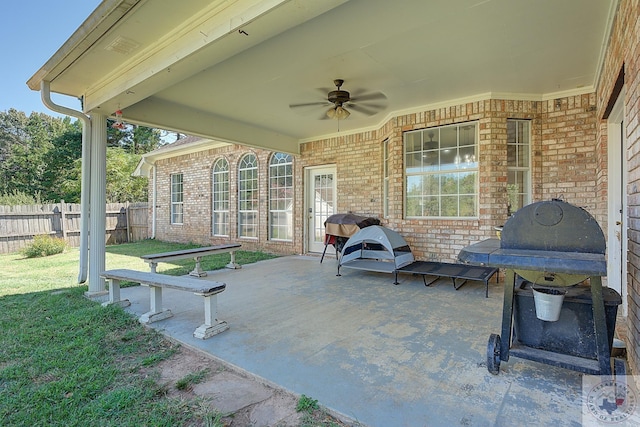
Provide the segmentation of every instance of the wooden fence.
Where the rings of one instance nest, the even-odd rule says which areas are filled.
[[[17,252],[29,244],[35,235],[49,235],[65,239],[70,246],[78,248],[80,239],[80,227],[81,205],[62,202],[57,204],[6,206],[0,206],[0,253],[6,253]],[[148,216],[148,206],[146,202],[136,203],[106,204],[106,238],[107,244],[112,244],[139,241],[148,238],[147,220]]]

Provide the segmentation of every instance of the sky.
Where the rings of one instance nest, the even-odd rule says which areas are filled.
[[[3,2],[3,21],[0,27],[0,38],[3,48],[3,60],[0,69],[0,112],[14,108],[29,115],[33,112],[41,112],[56,117],[61,116],[45,107],[40,98],[40,92],[31,90],[26,83],[54,54],[79,27],[100,3],[100,0],[21,0]],[[80,102],[74,98],[52,94],[52,100],[56,103],[76,110],[80,109]]]

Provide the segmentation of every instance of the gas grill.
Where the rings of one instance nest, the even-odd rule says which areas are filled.
[[[508,361],[510,355],[596,375],[612,375],[611,351],[618,305],[622,302],[620,296],[615,290],[602,287],[602,276],[606,276],[605,237],[595,219],[585,210],[556,199],[531,204],[517,211],[504,225],[500,239],[490,239],[464,248],[459,255],[460,262],[505,268],[504,296],[501,335],[491,334],[487,348],[487,367],[492,374],[498,374],[501,361]],[[536,287],[545,292],[565,295],[556,321],[550,321],[536,313],[534,294]],[[624,362],[615,359],[614,372],[624,374]]]

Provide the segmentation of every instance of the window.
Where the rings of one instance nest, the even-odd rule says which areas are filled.
[[[257,159],[254,154],[247,154],[240,160],[238,172],[238,236],[248,238],[258,238],[258,212],[259,206],[258,183],[258,170]]]
[[[478,216],[478,152],[477,122],[438,127],[404,133],[405,161],[406,217],[412,218],[435,217],[469,218]]]
[[[227,159],[221,158],[214,163],[212,170],[212,234],[215,236],[229,236],[229,165]]]
[[[531,202],[530,168],[531,136],[531,130],[530,121],[524,120],[507,120],[507,189],[508,201],[507,207],[509,216],[510,215]]]
[[[389,162],[390,158],[389,149],[389,140],[387,139],[383,141],[383,217],[387,218],[389,215]]]
[[[293,238],[293,216],[292,212],[293,200],[293,172],[292,155],[281,153],[275,153],[271,158],[269,169],[269,238],[275,240],[284,240],[291,241]]]
[[[183,224],[183,174],[171,174],[171,215],[170,219],[172,224]]]

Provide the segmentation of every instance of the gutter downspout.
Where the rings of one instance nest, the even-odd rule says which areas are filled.
[[[78,283],[84,283],[87,279],[88,239],[90,206],[89,199],[90,178],[91,124],[90,118],[80,111],[75,110],[53,103],[50,96],[50,82],[42,80],[41,83],[41,98],[44,105],[52,111],[78,118],[83,122],[82,137],[81,191],[81,219],[80,242],[80,261],[78,279]]]

